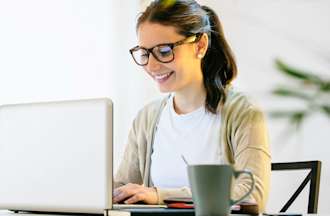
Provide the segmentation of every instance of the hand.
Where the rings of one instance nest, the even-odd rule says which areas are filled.
[[[124,201],[125,204],[132,204],[141,201],[147,204],[158,204],[158,198],[156,189],[152,187],[146,187],[142,185],[134,184],[129,183],[123,186],[119,187],[114,190],[113,199],[113,203],[118,203]]]

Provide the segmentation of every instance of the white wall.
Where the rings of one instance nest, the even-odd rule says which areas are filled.
[[[147,102],[160,95],[153,83],[130,58],[128,50],[136,44],[135,33],[135,24],[136,12],[143,1],[121,0],[122,1],[98,0],[0,0],[0,104],[97,97],[111,97],[115,102],[115,169],[121,156],[131,122],[139,109]],[[236,55],[240,71],[239,76],[235,84],[258,100],[262,107],[267,111],[274,107],[292,105],[272,97],[268,93],[278,82],[287,81],[273,69],[273,58],[279,56],[291,63],[329,76],[330,37],[328,8],[330,4],[327,0],[310,1],[298,0],[285,1],[235,0],[231,1],[219,0],[200,0],[216,9],[223,21],[225,31]],[[319,213],[330,213],[326,197],[330,192],[330,188],[326,183],[330,178],[330,160],[326,157],[330,154],[329,141],[330,121],[322,116],[317,115],[308,120],[300,133],[282,139],[281,134],[286,122],[268,119],[273,157],[273,161],[286,161],[318,159],[323,161]],[[305,204],[305,200],[298,201],[296,208],[301,209]],[[269,209],[279,209],[273,201]],[[276,200],[284,195],[275,194]]]
[[[142,84],[148,80],[139,67],[135,66],[128,52],[129,48],[136,46],[135,35],[135,21],[139,5],[137,1],[125,0],[120,1],[100,0],[0,0],[0,104],[72,99],[100,97],[110,97],[114,100],[115,160],[115,169],[121,156],[131,122],[138,111],[146,101],[150,100],[158,94],[153,85],[146,86]]]
[[[85,97],[104,96],[108,94],[111,82],[110,71],[112,61],[109,57],[111,53],[110,45],[111,31],[109,24],[111,7],[109,1],[91,1],[85,0],[77,1],[69,0],[47,1],[39,0],[0,0],[0,30],[0,103],[13,103],[27,101],[52,100]]]

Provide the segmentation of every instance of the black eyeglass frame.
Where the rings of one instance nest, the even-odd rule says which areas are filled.
[[[175,58],[174,52],[173,51],[174,47],[176,47],[185,44],[189,44],[198,42],[201,38],[203,34],[204,33],[197,33],[197,34],[189,36],[181,40],[174,43],[169,43],[159,44],[153,47],[149,48],[149,49],[144,47],[138,46],[136,46],[129,50],[130,53],[134,60],[137,65],[144,66],[148,64],[149,62],[149,60],[150,52],[156,60],[162,63],[168,63],[172,62]],[[153,53],[154,48],[158,47],[161,46],[168,46],[171,48],[172,54],[172,59],[165,61],[160,60],[154,52]],[[145,50],[147,55],[148,55],[147,62],[144,64],[140,64],[135,58],[133,52],[140,50],[140,49]],[[193,37],[195,37],[194,40],[190,41],[189,40]]]

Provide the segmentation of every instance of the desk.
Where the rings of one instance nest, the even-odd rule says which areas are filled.
[[[72,215],[81,216],[85,216],[89,214],[43,214],[25,213],[16,213],[9,211],[4,210],[0,210],[0,216],[74,216]],[[330,214],[303,214],[303,216],[330,216]],[[242,214],[231,214],[231,216],[250,216],[252,215]],[[148,213],[150,214],[145,213],[141,214],[140,215],[160,215],[158,214],[152,214]],[[181,213],[180,213],[176,214],[179,216],[189,215],[187,214]],[[144,211],[145,212],[145,209],[140,209],[139,211]],[[191,215],[195,215],[194,214],[187,212]],[[165,213],[161,215],[168,215]],[[153,210],[149,209],[148,211],[151,211]],[[261,213],[259,216],[263,216]],[[164,211],[164,210],[165,209],[161,210]]]

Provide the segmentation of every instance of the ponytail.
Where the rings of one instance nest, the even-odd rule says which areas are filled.
[[[225,39],[224,35],[220,21],[218,17],[213,10],[206,6],[202,6],[202,9],[206,11],[211,26],[211,30],[209,34],[209,41],[210,39],[209,47],[202,61],[202,69],[204,81],[204,85],[206,90],[206,107],[210,112],[215,113],[217,112],[217,108],[219,103],[223,105],[226,99],[226,88],[237,75],[237,67],[235,61],[234,56],[230,47]]]

